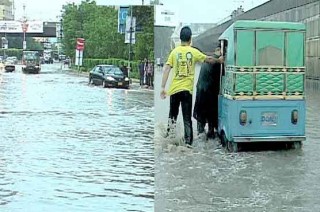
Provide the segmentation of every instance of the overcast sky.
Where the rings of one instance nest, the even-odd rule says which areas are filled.
[[[178,22],[191,23],[215,23],[229,16],[233,10],[242,5],[245,11],[246,11],[269,0],[160,0],[168,9],[175,13]],[[15,9],[16,19],[20,19],[23,15],[23,4],[26,4],[26,13],[29,20],[42,20],[44,21],[57,20],[57,17],[60,13],[63,4],[70,2],[80,3],[82,0],[15,0]],[[130,5],[128,4],[137,5],[142,4],[142,0],[96,0],[97,3],[101,5]],[[145,4],[149,4],[150,0],[144,0]]]

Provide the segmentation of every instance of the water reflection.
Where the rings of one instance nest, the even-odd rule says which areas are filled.
[[[217,140],[204,141],[195,138],[194,149],[189,149],[174,145],[179,139],[164,139],[162,135],[165,128],[169,109],[168,100],[159,100],[159,87],[155,87],[156,124],[155,137],[155,184],[155,211],[185,211],[189,212],[200,211],[299,211],[320,211],[320,204],[317,197],[320,186],[318,179],[320,172],[318,165],[320,161],[320,147],[317,142],[320,138],[318,111],[320,107],[319,82],[308,81],[307,86],[307,115],[306,132],[307,138],[301,150],[288,150],[276,145],[265,146],[259,149],[252,146],[244,152],[236,153],[228,153],[218,144]],[[182,137],[182,121],[180,112],[177,135]],[[157,73],[156,77],[160,80],[161,74]]]
[[[0,197],[1,211],[140,211],[153,211],[154,186],[153,119],[153,94],[149,92],[138,92],[134,90],[108,89],[88,86],[86,78],[76,77],[58,72],[56,65],[46,65],[41,74],[37,75],[23,75],[19,69],[16,73],[0,75],[6,83],[0,83],[0,150]]]

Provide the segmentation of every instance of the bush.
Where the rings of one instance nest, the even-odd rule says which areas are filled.
[[[6,49],[1,51],[0,50],[0,55],[3,56],[5,52],[6,57],[7,56],[10,57],[14,56],[18,58],[20,61],[22,57],[22,54],[23,50],[21,49]]]

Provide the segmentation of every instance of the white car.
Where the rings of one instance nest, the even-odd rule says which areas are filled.
[[[15,66],[14,61],[9,59],[10,60],[6,60],[4,64],[5,73],[6,72],[11,72],[15,71]]]

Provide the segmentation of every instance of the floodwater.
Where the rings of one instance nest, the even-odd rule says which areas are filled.
[[[43,65],[40,75],[26,75],[21,72],[21,67],[17,66],[17,71],[13,73],[0,73],[0,212],[41,211],[136,211],[154,211],[154,146],[153,142],[154,126],[153,92],[140,90],[137,85],[128,90],[118,89],[110,89],[88,85],[88,78],[70,74],[60,70],[60,64]]]
[[[320,211],[319,193],[320,189],[320,171],[319,167],[320,161],[320,129],[319,113],[320,103],[320,82],[314,81],[307,81],[307,109],[306,132],[307,140],[303,143],[302,150],[289,150],[279,146],[277,148],[266,146],[257,150],[251,149],[237,153],[229,153],[220,146],[217,139],[206,142],[195,138],[193,149],[174,145],[183,135],[181,112],[179,115],[177,139],[167,140],[162,137],[167,120],[169,108],[169,100],[160,100],[159,93],[161,78],[161,71],[157,70],[155,79],[155,114],[156,118],[155,131],[155,212],[172,211],[194,212],[239,211],[249,212],[266,211],[272,211],[309,212]],[[194,121],[193,127],[195,132],[196,126]]]

